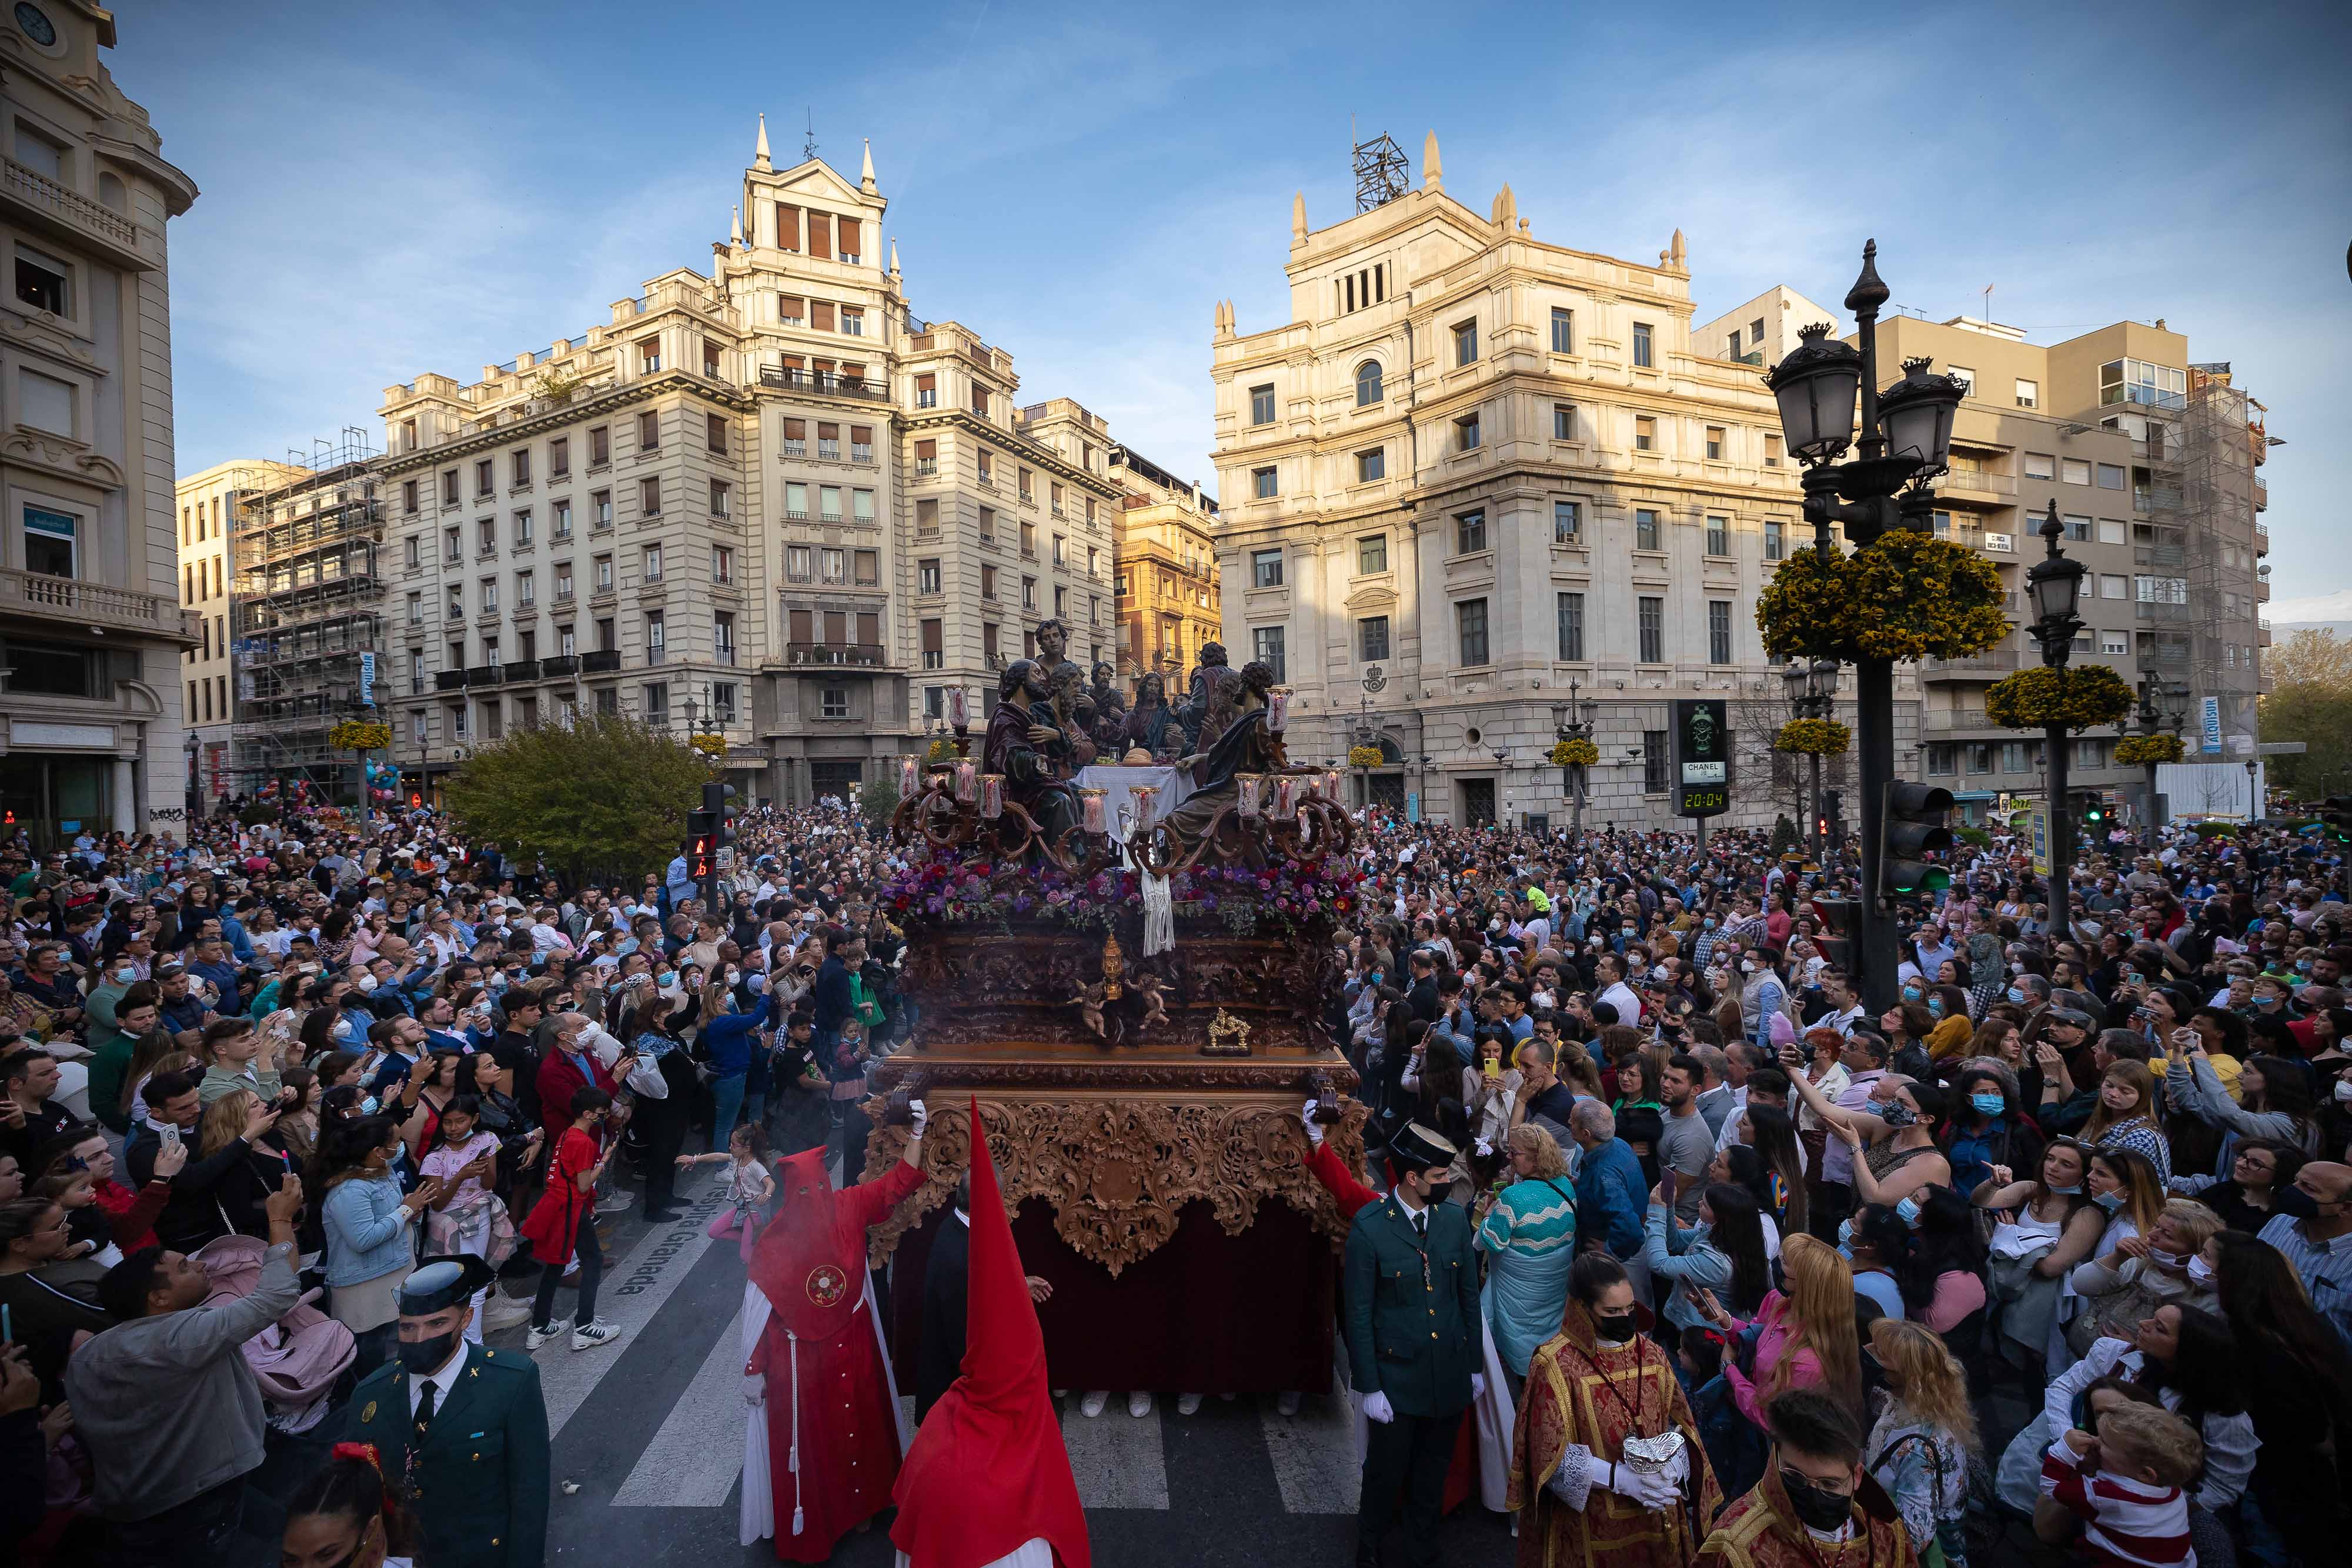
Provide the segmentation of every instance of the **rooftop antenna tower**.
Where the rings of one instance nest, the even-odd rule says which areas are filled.
[[[1390,135],[1382,134],[1370,141],[1353,143],[1352,159],[1357,185],[1357,213],[1361,214],[1404,195],[1408,190],[1408,164],[1404,154]]]
[[[817,157],[818,144],[814,137],[813,120],[813,105],[807,110],[806,130],[803,152],[804,160],[814,160]]]

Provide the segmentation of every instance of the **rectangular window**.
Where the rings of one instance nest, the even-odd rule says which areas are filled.
[[[1768,519],[1763,523],[1764,543],[1764,559],[1768,561],[1776,561],[1783,559],[1785,552],[1785,524],[1778,519]]]
[[[2125,523],[2116,519],[2100,518],[2097,523],[2097,539],[2100,544],[2120,545],[2128,542],[2128,529]]]
[[[933,439],[925,439],[915,442],[915,471],[918,477],[935,476],[939,471],[937,453],[937,441]]]
[[[1637,599],[1638,661],[1643,664],[1654,664],[1663,663],[1663,597],[1643,596]]]
[[[526,508],[514,512],[512,519],[514,540],[517,547],[531,546],[535,541],[535,526],[532,512]]]
[[[2031,379],[2016,378],[2014,383],[2016,406],[2026,409],[2038,408],[2038,383]]]
[[[17,302],[60,316],[72,315],[69,285],[70,271],[65,263],[20,243],[16,249],[16,296]]]
[[[1976,372],[1971,369],[1955,364],[1948,364],[1947,372],[1952,379],[1960,382],[1964,390],[1964,397],[1974,395]]]
[[[1557,637],[1559,660],[1580,663],[1584,658],[1584,594],[1580,591],[1561,591],[1557,594]]]
[[[941,561],[936,558],[928,558],[919,561],[919,573],[918,592],[925,594],[935,594],[942,591]]]
[[[2071,541],[2088,542],[2091,537],[2092,519],[2088,517],[2070,514],[2063,517],[2062,525],[2064,538]]]
[[[935,373],[924,373],[916,376],[916,400],[918,408],[928,408],[936,407],[938,402],[938,391],[937,377]]]
[[[478,461],[475,466],[475,492],[478,497],[493,493],[494,486],[493,461],[488,458]]]
[[[459,501],[458,473],[453,468],[442,474],[441,491],[441,504],[446,507],[456,507]]]
[[[499,580],[495,578],[484,578],[479,582],[479,608],[484,614],[494,613],[499,610]]]
[[[822,548],[819,552],[819,562],[821,570],[821,581],[827,584],[840,585],[845,583],[847,563],[846,551],[837,548]]]
[[[856,585],[863,587],[878,586],[878,551],[869,549],[862,549],[852,551],[853,580]]]
[[[996,583],[998,570],[993,564],[982,563],[981,570],[981,597],[985,601],[993,601],[996,597]]]
[[[2099,488],[2120,491],[2126,487],[2126,471],[2122,465],[2103,463],[2096,465],[2097,485]]]
[[[2132,598],[2132,591],[2129,580],[2123,574],[2098,574],[2098,596],[2105,599],[2122,601]]]
[[[706,414],[706,441],[709,451],[723,455],[728,451],[727,434],[727,422],[724,415],[714,413]]]
[[[943,622],[936,618],[920,621],[921,661],[924,669],[940,669],[944,667],[943,637]]]
[[[1782,437],[1776,434],[1767,434],[1764,438],[1764,467],[1776,468],[1781,465],[1782,451]]]
[[[836,486],[819,486],[818,490],[818,520],[822,523],[839,523],[843,517],[841,487]]]
[[[851,458],[854,463],[869,464],[874,461],[873,444],[873,426],[854,424],[850,427],[851,447]]]
[[[995,542],[994,525],[995,509],[984,506],[978,508],[978,531],[979,542],[984,546],[993,546]]]
[[[1284,558],[1281,549],[1255,550],[1251,555],[1252,586],[1258,589],[1276,588],[1284,586]]]
[[[572,507],[569,499],[555,501],[552,506],[552,539],[559,542],[570,539],[572,535]]]
[[[2056,477],[2055,459],[2053,455],[2028,451],[2022,455],[2022,476],[2031,479],[2051,480]]]
[[[1253,628],[1253,657],[1271,666],[1276,685],[1286,680],[1286,628],[1278,626]]]
[[[714,479],[709,482],[709,513],[714,517],[722,519],[730,517],[731,500],[731,490],[729,482]]]
[[[1454,326],[1453,332],[1457,367],[1469,365],[1478,359],[1478,332],[1476,320],[1473,319]]]
[[[1456,515],[1456,553],[1464,555],[1483,551],[1487,548],[1487,538],[1483,508]]]
[[[407,570],[413,572],[422,569],[422,541],[420,537],[411,536],[404,540],[404,564]]]
[[[1277,494],[1277,470],[1270,466],[1252,470],[1254,497],[1258,499],[1274,498]]]
[[[1727,447],[1727,432],[1725,427],[1708,425],[1704,428],[1705,457],[1711,461],[1720,461],[1725,458]]]
[[[1490,662],[1486,599],[1480,598],[1459,602],[1456,607],[1460,657],[1462,666],[1483,666]]]
[[[1251,424],[1261,425],[1273,423],[1276,417],[1275,389],[1271,383],[1250,388]]]
[[[1358,541],[1358,573],[1361,575],[1385,572],[1388,569],[1386,535],[1360,537]]]
[[[1635,434],[1634,446],[1637,451],[1648,452],[1656,450],[1656,420],[1650,416],[1636,416],[1634,421]]]
[[[2071,458],[2062,459],[2061,466],[2063,482],[2069,484],[2088,486],[2092,483],[2092,466],[2089,461]]]
[[[1384,478],[1384,448],[1374,448],[1356,454],[1359,483],[1370,483]]]
[[[656,337],[641,340],[636,344],[639,354],[641,373],[650,374],[658,372],[662,366],[662,360],[659,338]]]
[[[535,574],[528,570],[517,572],[516,580],[518,606],[527,608],[536,605]]]
[[[1670,757],[1668,731],[1664,730],[1644,730],[1643,734],[1643,789],[1645,793],[1663,793],[1669,788]]]
[[[1552,408],[1552,438],[1557,441],[1572,441],[1577,437],[1576,411],[1574,405],[1568,403],[1553,403]]]
[[[1710,601],[1707,604],[1709,643],[1709,663],[1717,665],[1730,664],[1733,661],[1732,606],[1728,601]]]
[[[443,540],[444,547],[443,557],[445,563],[455,563],[460,560],[462,556],[461,536],[459,528],[455,525],[444,528]]]
[[[637,434],[638,445],[641,453],[657,452],[660,447],[660,430],[658,414],[653,412],[646,412],[637,415]]]
[[[1360,659],[1367,663],[1387,660],[1390,656],[1390,619],[1384,615],[1361,618],[1358,622],[1358,643]]]
[[[1056,534],[1053,538],[1051,553],[1053,563],[1058,570],[1066,567],[1066,536]]]
[[[562,561],[554,568],[553,591],[557,601],[568,601],[573,597],[573,574],[572,563]]]
[[[935,499],[922,499],[916,502],[916,519],[919,535],[936,535],[939,530],[939,502]]]
[[[598,491],[592,494],[593,520],[592,527],[600,529],[613,527],[614,516],[612,497],[610,491]]]
[[[804,545],[787,545],[784,554],[786,577],[789,581],[806,582],[813,580],[813,554],[811,547]]]
[[[515,487],[531,484],[531,455],[529,448],[513,450],[510,454],[510,485]]]
[[[1650,324],[1637,322],[1633,325],[1633,362],[1637,367],[1650,368],[1654,366],[1653,328]]]
[[[1581,507],[1579,501],[1556,499],[1553,504],[1554,544],[1572,544],[1580,541],[1581,528]]]
[[[1549,310],[1550,349],[1552,352],[1564,354],[1573,352],[1573,315],[1570,309],[1554,307]]]
[[[1024,609],[1033,611],[1037,608],[1036,585],[1038,581],[1034,577],[1024,576],[1022,580],[1022,604]]]
[[[601,594],[612,592],[614,585],[614,559],[610,554],[601,554],[594,558],[593,592]]]
[[[846,687],[837,686],[823,687],[821,698],[821,716],[829,719],[845,719],[849,716],[848,694]]]
[[[835,423],[819,422],[817,426],[818,457],[823,460],[836,461],[840,458],[840,426]]]
[[[660,581],[663,576],[663,557],[662,547],[658,544],[644,546],[642,552],[642,578],[648,583]]]
[[[2028,772],[2030,765],[2027,747],[2024,742],[2012,741],[2001,743],[2000,770],[2006,775]]]
[[[971,403],[972,411],[985,418],[988,412],[988,390],[976,381],[971,388]]]
[[[1656,550],[1660,549],[1659,513],[1654,509],[1639,508],[1634,512],[1635,536],[1635,549],[1644,550]]]
[[[732,547],[712,545],[710,550],[711,580],[717,584],[731,584],[733,580]]]
[[[1728,557],[1731,552],[1729,542],[1729,523],[1727,517],[1709,515],[1706,519],[1706,554],[1712,557]]]
[[[1457,434],[1457,449],[1465,452],[1476,449],[1482,443],[1481,421],[1479,414],[1475,412],[1455,421],[1454,425]]]
[[[645,613],[646,661],[650,665],[663,663],[666,657],[666,612],[662,611],[649,611]]]
[[[498,542],[495,518],[483,518],[478,522],[478,554],[483,556],[494,555],[498,550]]]
[[[661,483],[659,476],[649,476],[639,480],[641,517],[655,517],[662,515]]]
[[[713,615],[713,632],[714,662],[731,666],[735,662],[735,639],[734,616],[731,612],[719,612]]]
[[[785,486],[785,517],[792,520],[806,520],[809,515],[808,501],[808,486],[803,483],[788,482]]]
[[[610,460],[610,434],[608,426],[595,426],[588,430],[589,461],[591,468],[608,465]]]

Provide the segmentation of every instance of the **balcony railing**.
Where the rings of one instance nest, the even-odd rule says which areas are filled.
[[[506,663],[502,668],[503,679],[508,682],[523,682],[537,679],[540,674],[540,660],[531,659]]]
[[[2184,393],[2162,390],[2139,383],[2125,383],[2101,388],[2101,405],[2124,403],[2168,409],[2185,409],[2187,401]]]
[[[775,366],[766,366],[760,369],[759,384],[764,388],[803,391],[884,402],[890,397],[887,382],[874,378],[852,378],[832,373],[817,373]]]
[[[2182,507],[2184,500],[2183,491],[2179,487],[2154,486],[2133,491],[2133,507],[2136,513],[2146,515],[2158,512],[2177,511]]]
[[[882,645],[843,643],[793,642],[787,644],[786,662],[791,664],[835,665],[852,667],[881,667],[887,663],[887,650]]]
[[[466,685],[466,672],[462,670],[444,670],[436,673],[435,676],[435,689],[438,691],[463,690]]]
[[[1978,706],[1929,711],[1925,716],[1927,728],[1931,731],[1947,732],[1989,727],[1989,721],[1985,710]]]
[[[585,674],[617,673],[621,668],[621,653],[616,650],[606,650],[589,653],[580,655],[581,672]]]
[[[1954,466],[1934,483],[1937,491],[1953,490],[2008,496],[2016,495],[2016,480],[2012,476],[1991,471]]]
[[[540,661],[540,673],[542,677],[568,677],[579,673],[581,668],[581,659],[578,654],[550,657]]]
[[[2134,439],[2130,444],[2133,457],[2155,464],[2178,466],[2185,457],[2185,446],[2181,442],[2175,440],[2150,440]]]
[[[2141,567],[2178,568],[2183,564],[2185,549],[2179,545],[2136,546],[2134,553],[2135,565]]]
[[[1993,649],[1966,658],[1951,659],[1930,658],[1921,662],[1922,674],[1931,678],[1939,675],[2008,674],[2015,672],[2018,667],[2019,654],[2013,650]]]
[[[2190,606],[2184,602],[2137,601],[2135,606],[2136,619],[2144,622],[2185,622],[2191,619]]]
[[[0,569],[0,612],[53,617],[108,630],[124,630],[193,644],[201,641],[197,627],[203,617],[181,609],[173,597],[15,569]]]
[[[156,264],[142,248],[138,226],[125,216],[68,188],[46,175],[10,158],[0,158],[0,186],[12,200],[39,214],[49,225],[62,228],[76,238],[96,239],[110,248],[130,253],[144,268]]]
[[[2268,490],[2266,482],[2256,480],[2253,485],[2253,504],[2257,511],[2266,510],[2268,503]]]
[[[2258,555],[2268,554],[2271,543],[2270,531],[2267,526],[2257,524],[2254,528],[2254,548]]]
[[[496,685],[502,683],[501,666],[497,664],[468,667],[466,674],[468,687]]]

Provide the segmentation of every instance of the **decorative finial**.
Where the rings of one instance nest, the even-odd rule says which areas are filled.
[[[1442,167],[1437,138],[1433,130],[1429,131],[1425,138],[1423,162],[1423,188],[1433,192],[1442,189]]]
[[[2047,554],[2055,558],[2060,552],[2060,542],[2063,537],[2063,524],[2056,509],[2055,499],[2053,496],[2049,502],[2045,517],[2038,531],[2047,542]]]
[[[1292,218],[1292,237],[1294,245],[1303,244],[1307,237],[1308,229],[1302,189],[1295,193]]]
[[[732,209],[730,240],[730,246],[740,246],[743,238],[740,204]]]
[[[1507,182],[1495,198],[1490,220],[1507,235],[1517,227],[1517,212],[1515,193]]]
[[[759,116],[757,141],[755,149],[754,168],[765,171],[772,168],[771,152],[763,111]]]
[[[895,278],[900,275],[900,267],[895,235],[889,239],[889,275]]]
[[[861,176],[861,190],[866,193],[876,193],[877,189],[870,146],[870,139],[865,139]]]
[[[1862,271],[1843,301],[1845,308],[1858,314],[1866,311],[1874,312],[1890,298],[1890,290],[1876,272],[1874,265],[1876,248],[1874,237],[1865,243]]]

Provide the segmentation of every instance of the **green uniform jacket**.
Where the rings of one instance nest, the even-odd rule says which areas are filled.
[[[1482,1364],[1479,1277],[1466,1212],[1459,1204],[1439,1203],[1430,1208],[1425,1288],[1422,1249],[1402,1206],[1391,1196],[1364,1207],[1354,1219],[1344,1254],[1345,1322],[1352,1385],[1359,1393],[1384,1392],[1398,1415],[1442,1416],[1461,1411],[1472,1400],[1471,1376]]]
[[[470,1344],[466,1364],[427,1431],[415,1505],[422,1537],[416,1557],[436,1568],[541,1568],[551,1492],[549,1431],[537,1364],[526,1354]],[[412,1426],[409,1382],[404,1369],[394,1359],[358,1384],[345,1410],[346,1439],[376,1445],[386,1480],[398,1489],[405,1474]]]

